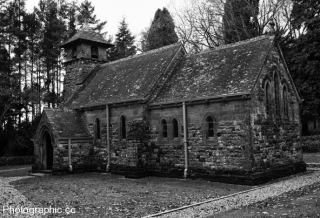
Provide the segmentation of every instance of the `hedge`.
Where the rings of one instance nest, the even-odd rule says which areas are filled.
[[[303,152],[320,152],[320,135],[315,135],[311,136],[302,136],[301,145],[302,143],[302,148]]]
[[[32,156],[18,156],[14,157],[0,157],[0,166],[11,165],[30,165],[34,163],[34,157]]]

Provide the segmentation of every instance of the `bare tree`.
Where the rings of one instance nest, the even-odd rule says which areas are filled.
[[[218,46],[224,44],[226,40],[225,36],[225,28],[223,20],[226,11],[232,13],[233,4],[226,4],[226,0],[186,0],[179,5],[172,1],[170,7],[175,23],[178,36],[189,52],[194,53],[207,49],[213,49]],[[247,12],[251,14],[251,20],[257,30],[254,35],[247,34],[247,38],[250,38],[264,34],[268,29],[268,24],[272,19],[275,24],[276,32],[283,34],[287,34],[291,31],[290,21],[290,17],[292,6],[291,0],[259,0],[259,10],[252,4],[252,0],[242,0],[248,4]],[[231,25],[236,25],[236,22],[242,24],[238,22],[236,14],[231,14],[227,16],[225,21]],[[239,32],[243,31],[244,25],[237,27]],[[240,36],[238,41],[243,40]],[[238,33],[239,36],[242,34]]]

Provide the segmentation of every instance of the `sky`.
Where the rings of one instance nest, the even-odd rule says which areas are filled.
[[[92,5],[95,7],[95,13],[100,21],[108,21],[103,31],[107,31],[109,35],[115,35],[117,32],[119,24],[123,17],[125,17],[129,28],[132,34],[138,37],[143,30],[150,25],[150,23],[153,18],[155,13],[158,8],[168,7],[172,0],[91,0]],[[33,7],[38,5],[39,0],[26,0],[26,8],[30,13],[33,9]],[[173,0],[176,1],[184,1],[182,0]],[[78,1],[81,2],[81,0]]]

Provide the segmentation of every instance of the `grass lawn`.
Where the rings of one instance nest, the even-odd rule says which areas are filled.
[[[320,163],[320,153],[303,153],[303,158],[306,163]]]
[[[89,173],[83,173],[84,174],[65,175],[41,177],[27,179],[16,181],[12,183],[18,190],[37,206],[44,207],[59,207],[63,209],[68,206],[76,209],[76,213],[67,217],[139,217],[167,210],[202,201],[216,197],[226,195],[248,189],[253,188],[249,186],[216,183],[199,180],[187,180],[179,179],[150,177],[139,179],[127,179],[122,176],[109,174]]]
[[[297,218],[306,217],[315,218],[320,217],[320,182],[311,186],[306,187],[299,190],[290,192],[283,195],[254,204],[247,207],[236,210],[231,211],[214,216],[210,217],[229,218],[268,218],[274,217],[279,218]]]

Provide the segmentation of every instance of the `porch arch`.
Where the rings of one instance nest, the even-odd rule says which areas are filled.
[[[52,170],[53,162],[53,145],[54,143],[53,138],[48,128],[43,128],[41,132],[40,139],[40,144],[41,160],[43,167],[48,170]]]

